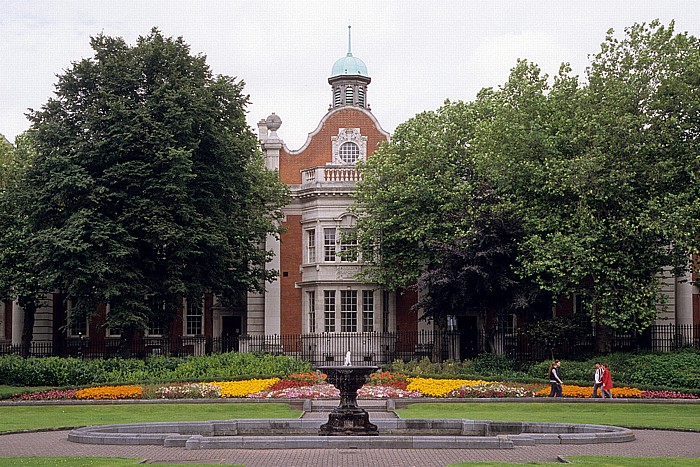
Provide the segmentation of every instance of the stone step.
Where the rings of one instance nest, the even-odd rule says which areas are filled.
[[[339,406],[339,400],[335,399],[325,399],[313,400],[309,399],[304,401],[303,406],[303,410],[307,412],[329,412]],[[393,400],[359,400],[357,404],[358,406],[368,412],[392,412],[395,408]]]

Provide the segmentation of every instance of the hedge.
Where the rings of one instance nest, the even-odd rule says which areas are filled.
[[[24,358],[13,355],[0,357],[0,384],[15,386],[48,386],[61,387],[119,383],[120,384],[183,381],[200,381],[206,379],[239,379],[243,377],[271,376],[305,372],[311,370],[310,364],[293,357],[245,353],[226,353],[195,357],[169,357],[163,356],[151,357],[145,360],[120,358],[98,359],[87,359],[52,357],[34,357]]]

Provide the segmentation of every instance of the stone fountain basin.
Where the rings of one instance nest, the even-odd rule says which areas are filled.
[[[146,423],[94,426],[78,428],[71,431],[68,437],[69,441],[88,444],[110,445],[159,445],[167,447],[183,447],[187,449],[303,449],[357,448],[408,449],[509,449],[519,446],[530,446],[540,444],[588,444],[629,442],[635,439],[633,432],[626,428],[604,425],[524,422],[502,422],[462,419],[396,419],[375,421],[380,434],[376,436],[318,436],[320,420],[286,419],[259,419],[255,420],[225,420],[221,421]]]

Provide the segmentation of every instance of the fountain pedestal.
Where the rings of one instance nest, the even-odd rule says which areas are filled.
[[[368,381],[369,375],[377,370],[377,366],[323,366],[317,368],[327,375],[327,381],[340,391],[340,404],[329,415],[328,423],[321,425],[318,435],[335,436],[359,435],[357,436],[378,435],[377,426],[369,422],[369,414],[362,408],[357,405],[357,391]]]

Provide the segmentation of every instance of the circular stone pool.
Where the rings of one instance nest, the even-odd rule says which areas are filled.
[[[529,446],[539,444],[588,444],[629,442],[635,439],[633,432],[626,428],[602,425],[554,423],[516,422],[500,422],[464,419],[402,419],[376,420],[379,436],[318,436],[321,420],[287,419],[257,419],[253,420],[224,420],[220,421],[145,423],[93,426],[78,428],[71,431],[68,437],[71,442],[104,445],[114,444],[125,445],[158,445],[191,449],[319,449],[323,448],[444,449],[511,449],[517,446]]]

